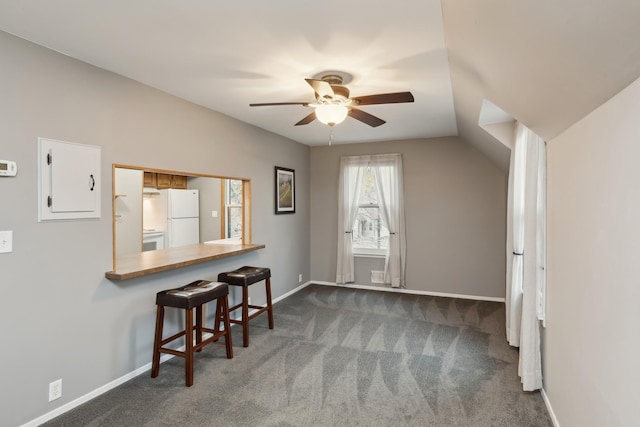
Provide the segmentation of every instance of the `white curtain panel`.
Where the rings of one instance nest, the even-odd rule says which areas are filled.
[[[507,277],[507,339],[511,345],[520,347],[519,374],[525,391],[540,389],[542,384],[539,319],[544,307],[540,305],[544,298],[545,273],[544,267],[546,236],[545,224],[546,208],[545,200],[546,166],[545,145],[544,141],[519,122],[516,126],[516,139],[511,161],[508,213],[511,217],[511,275]]]
[[[538,172],[537,203],[537,235],[536,239],[537,257],[537,267],[538,271],[537,278],[537,318],[542,321],[543,326],[546,326],[546,234],[547,230],[546,225],[546,212],[547,208],[546,201],[546,144],[541,138],[537,137],[538,151]]]
[[[336,283],[349,283],[355,280],[354,260],[352,244],[352,228],[358,211],[359,199],[362,183],[363,168],[359,166],[366,167],[369,161],[369,156],[353,156],[340,158],[340,172],[338,194],[338,235]]]
[[[379,197],[382,215],[389,232],[389,243],[385,259],[384,282],[390,283],[392,287],[400,287],[405,285],[406,240],[404,206],[402,158],[400,154],[389,154],[372,156],[371,169]]]
[[[539,277],[541,272],[539,268],[538,257],[538,241],[539,237],[538,216],[538,196],[539,150],[544,148],[544,142],[527,128],[527,150],[525,204],[525,229],[524,262],[522,287],[522,304],[519,359],[519,372],[525,392],[542,388],[542,377],[540,343],[540,325],[537,306]]]
[[[511,338],[511,327],[510,308],[512,304],[511,297],[512,270],[513,266],[514,251],[513,238],[513,202],[515,158],[515,141],[511,149],[510,161],[510,165],[508,177],[507,200],[506,231],[506,274],[505,278],[506,288],[506,320],[505,324],[507,341],[510,342]],[[514,129],[514,140],[516,133]]]
[[[507,338],[509,344],[516,347],[520,345],[520,338],[522,303],[522,288],[524,261],[524,222],[527,142],[526,133],[526,127],[519,124],[516,127],[516,135],[515,142],[511,155],[510,174],[511,190],[508,196],[508,204],[511,223],[511,251],[507,253],[507,264],[511,265],[510,274],[507,278],[506,299],[506,315]]]

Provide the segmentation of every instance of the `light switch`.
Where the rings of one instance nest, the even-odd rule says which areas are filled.
[[[0,231],[0,253],[5,253],[12,252],[12,231]]]
[[[218,216],[218,211],[213,210],[212,212],[211,210],[211,215],[213,218],[217,218]]]

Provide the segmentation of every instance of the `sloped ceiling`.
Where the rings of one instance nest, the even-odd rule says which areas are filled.
[[[325,70],[338,70],[353,76],[348,85],[353,96],[411,90],[415,103],[367,106],[362,109],[387,121],[376,129],[350,118],[334,128],[334,144],[458,135],[475,146],[505,172],[508,167],[509,149],[477,126],[483,99],[489,100],[548,140],[553,138],[640,76],[640,2],[616,0],[405,0],[401,2],[364,0],[309,2],[294,0],[226,2],[198,0],[113,0],[102,2],[71,0],[0,0],[0,29],[7,32],[308,145],[327,144],[330,129],[316,121],[306,126],[292,126],[310,112],[307,106],[249,107],[249,103],[313,100],[313,92],[303,78],[317,78]]]
[[[633,0],[571,0],[549,1],[522,0],[443,0],[445,37],[449,57],[459,135],[476,146],[505,170],[508,164],[509,149],[495,141],[477,125],[483,98],[487,99],[549,141],[613,96],[640,76],[640,2]]]

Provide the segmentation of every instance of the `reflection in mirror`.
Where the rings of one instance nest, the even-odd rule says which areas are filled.
[[[117,168],[115,169],[114,184],[114,224],[116,228],[118,238],[115,242],[115,253],[123,255],[141,251],[142,221],[142,182],[143,172],[140,170]]]
[[[224,209],[223,233],[223,238],[238,238],[242,236],[242,201],[243,197],[242,190],[242,180],[237,180],[228,179],[223,181],[222,186],[223,191]]]
[[[236,239],[239,244],[243,237],[243,180],[239,179],[120,165],[114,165],[113,202],[114,242],[114,266],[116,257],[141,252],[200,243],[218,243],[225,239]]]

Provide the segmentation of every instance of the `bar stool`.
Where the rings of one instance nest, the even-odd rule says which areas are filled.
[[[227,358],[233,358],[233,354],[229,320],[228,297],[228,285],[224,283],[216,283],[204,280],[198,280],[179,288],[158,292],[156,298],[157,311],[151,377],[158,377],[160,365],[160,353],[166,353],[185,358],[185,381],[187,388],[193,385],[194,370],[193,363],[195,351],[200,351],[206,345],[215,341],[224,336],[225,340]],[[162,339],[165,307],[173,307],[185,310],[185,330],[165,339]],[[217,301],[216,316],[214,329],[205,327],[203,319],[203,305],[215,299]],[[163,346],[185,335],[185,351],[179,351]],[[203,340],[203,332],[212,333],[211,337]],[[196,308],[196,325],[193,324],[193,308]],[[194,329],[196,345],[193,344],[193,333]],[[224,325],[224,330],[220,330],[221,321]]]
[[[218,281],[227,283],[234,286],[242,286],[242,302],[228,309],[230,313],[239,308],[243,309],[241,319],[230,319],[230,322],[236,324],[242,324],[243,328],[243,347],[249,347],[249,321],[262,313],[267,312],[269,329],[274,329],[272,303],[270,281],[271,274],[269,268],[245,266],[236,270],[218,274]],[[248,304],[248,286],[261,281],[265,279],[266,301],[266,306],[252,305]],[[249,308],[258,309],[250,315],[248,312]]]

